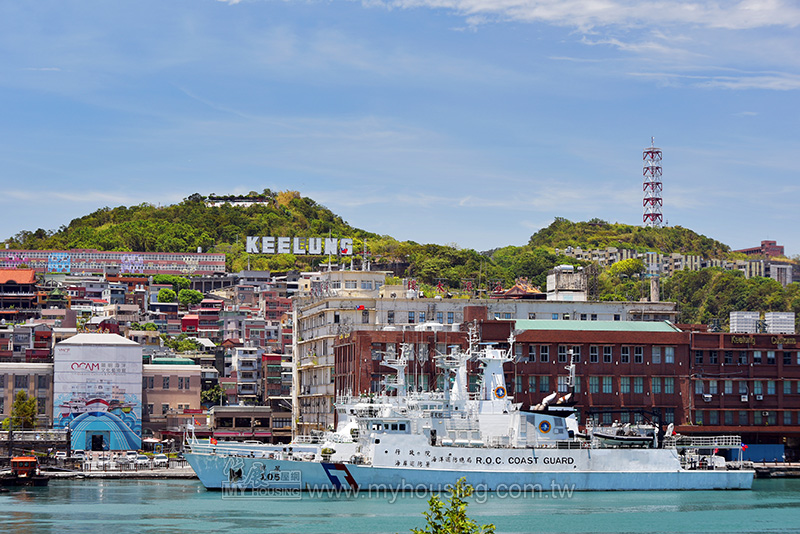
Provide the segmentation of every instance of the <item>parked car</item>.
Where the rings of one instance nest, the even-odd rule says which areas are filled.
[[[85,455],[84,451],[80,450],[76,450],[72,452],[72,457],[75,459],[83,461],[85,459]]]
[[[56,451],[55,455],[55,459],[61,461],[62,461],[67,459],[67,455],[66,451]]]
[[[158,454],[153,457],[153,467],[168,467],[169,463],[168,455],[163,454]]]
[[[135,460],[135,464],[137,468],[148,467],[150,464],[150,458],[147,456],[142,454],[138,454]]]
[[[117,463],[121,465],[130,466],[134,465],[138,456],[138,451],[126,451],[124,454],[122,453],[118,456]]]

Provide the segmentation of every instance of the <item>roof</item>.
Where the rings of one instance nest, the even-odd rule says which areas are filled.
[[[117,334],[105,333],[80,333],[61,342],[57,345],[127,345],[138,346],[139,344],[131,340],[125,338]]]
[[[682,332],[676,326],[667,321],[658,322],[650,321],[590,321],[568,320],[516,320],[515,329],[520,330],[543,330],[602,331],[641,332]]]
[[[32,269],[0,269],[0,284],[12,283],[23,284],[35,284],[35,271]]]

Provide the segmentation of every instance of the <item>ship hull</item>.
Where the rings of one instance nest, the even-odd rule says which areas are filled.
[[[197,453],[186,454],[186,458],[206,488],[223,490],[286,489],[305,491],[402,491],[406,492],[441,491],[462,477],[478,491],[511,492],[629,491],[638,490],[699,490],[750,489],[755,473],[749,470],[700,470],[670,469],[670,451],[652,450],[645,454],[623,459],[617,458],[615,464],[630,464],[628,469],[612,468],[608,458],[600,458],[595,468],[587,468],[592,462],[589,451],[558,451],[558,456],[539,455],[539,460],[546,458],[573,459],[556,463],[516,466],[507,463],[433,467],[375,466],[349,463],[281,460]],[[653,468],[649,469],[642,462],[653,461]],[[591,454],[599,455],[595,449]]]

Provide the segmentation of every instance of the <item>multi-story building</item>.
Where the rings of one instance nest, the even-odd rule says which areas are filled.
[[[444,325],[445,330],[458,331],[461,324],[486,315],[495,319],[543,319],[572,322],[577,321],[661,321],[674,319],[677,313],[676,304],[665,302],[599,302],[511,299],[477,299],[420,298],[419,293],[404,286],[384,286],[385,272],[345,271],[320,272],[311,277],[308,295],[295,300],[294,320],[295,340],[293,355],[296,366],[294,403],[297,411],[298,432],[305,433],[330,427],[333,423],[334,382],[336,374],[333,347],[339,337],[361,330],[414,330],[418,325],[433,324]]]
[[[748,255],[770,257],[783,256],[784,254],[784,247],[781,245],[777,245],[777,241],[762,240],[760,246],[747,248],[734,251]]]
[[[46,428],[52,426],[53,416],[53,363],[51,362],[37,363],[4,362],[0,363],[0,421],[10,417],[13,401],[19,391],[24,391],[29,398],[35,398],[37,403],[36,427]]]
[[[182,413],[186,410],[201,410],[201,381],[202,367],[191,360],[183,358],[154,358],[154,363],[143,365],[142,374],[142,409],[143,429],[148,432],[158,433],[166,428],[167,419],[169,415]]]
[[[0,269],[0,319],[15,322],[22,322],[38,315],[39,309],[36,303],[37,299],[36,282],[34,270],[30,269]]]
[[[751,459],[800,459],[800,345],[794,335],[713,333],[702,330],[680,330],[670,323],[644,322],[574,322],[539,320],[493,321],[484,319],[478,322],[481,341],[507,346],[507,337],[512,330],[516,333],[514,360],[504,366],[510,395],[525,408],[535,405],[552,392],[567,393],[568,364],[575,362],[575,394],[582,424],[589,418],[601,423],[651,421],[665,425],[672,422],[679,433],[716,435],[730,433],[741,435],[748,448],[746,456]],[[406,368],[406,384],[413,390],[441,390],[446,382],[443,372],[432,363],[435,354],[449,352],[451,346],[466,347],[466,332],[441,330],[434,332],[414,329],[399,331],[354,331],[337,339],[335,346],[335,389],[337,394],[355,394],[381,391],[393,371],[380,363],[385,359],[401,353],[403,344],[409,344],[411,357]],[[469,387],[475,391],[479,373],[477,368],[468,368]]]
[[[114,275],[122,273],[190,275],[210,275],[220,272],[225,272],[225,254],[189,253],[172,253],[150,252],[145,253],[114,251],[100,251],[92,249],[50,250],[32,250],[6,249],[0,264],[0,268],[16,268],[23,263],[39,273],[52,272],[83,274],[110,273]]]

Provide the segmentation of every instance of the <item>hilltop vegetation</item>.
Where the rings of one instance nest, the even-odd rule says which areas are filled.
[[[566,219],[557,217],[552,224],[533,235],[528,244],[532,247],[558,248],[562,250],[569,246],[587,249],[613,247],[631,249],[641,252],[650,251],[699,255],[705,258],[727,258],[731,252],[729,246],[681,227],[654,228],[611,223],[598,219],[574,223]]]
[[[39,249],[89,248],[143,252],[193,252],[200,248],[205,252],[226,253],[226,269],[235,272],[246,268],[276,271],[315,269],[328,258],[287,255],[245,255],[246,236],[325,236],[354,238],[355,264],[360,265],[365,240],[373,265],[392,263],[406,265],[403,276],[416,279],[421,289],[430,295],[440,283],[455,297],[468,295],[462,289],[469,283],[473,289],[492,289],[497,283],[508,289],[518,278],[526,278],[531,285],[545,288],[547,271],[560,264],[586,266],[590,264],[554,253],[569,246],[587,249],[612,247],[669,253],[674,252],[720,258],[734,257],[727,245],[681,227],[649,228],[600,221],[574,222],[561,218],[534,234],[526,245],[505,247],[482,253],[452,246],[401,241],[353,227],[325,207],[295,191],[272,192],[268,188],[261,193],[252,192],[243,197],[219,196],[212,200],[226,203],[213,207],[206,206],[206,197],[194,193],[178,204],[162,207],[145,204],[129,207],[103,208],[52,231],[23,231],[5,241],[12,248]],[[745,279],[740,272],[706,269],[698,272],[683,271],[662,282],[662,299],[678,301],[681,323],[707,323],[714,318],[727,325],[728,312],[735,310],[772,311],[796,311],[800,316],[800,289],[796,283],[784,288],[773,280],[761,278]],[[602,300],[638,300],[649,295],[649,280],[643,279],[644,264],[639,260],[626,260],[600,272],[597,278],[598,298]],[[259,201],[248,207],[232,205],[238,200]],[[186,288],[173,283],[176,294]]]

